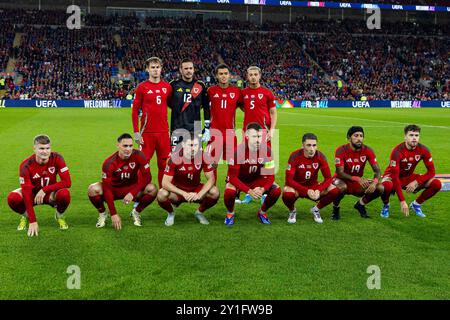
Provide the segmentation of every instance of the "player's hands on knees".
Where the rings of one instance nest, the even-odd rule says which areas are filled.
[[[198,194],[197,193],[191,192],[187,193],[184,196],[185,200],[188,202],[193,202],[194,200],[193,201],[194,197]]]
[[[41,189],[36,195],[34,201],[35,204],[39,205],[43,204],[45,195],[47,194]]]
[[[203,198],[202,197],[199,193],[195,193],[195,195],[192,200],[192,202],[199,201]]]
[[[365,189],[367,189],[370,185],[369,180],[364,177],[361,177],[359,181],[360,185]]]
[[[376,190],[377,184],[378,183],[372,182],[372,184],[371,182],[365,192],[366,193],[372,193]]]
[[[415,180],[413,181],[406,186],[406,191],[410,193],[414,192],[418,186],[418,182]]]
[[[39,228],[37,221],[29,224],[28,232],[27,233],[29,237],[38,236]]]
[[[130,193],[128,193],[123,199],[124,204],[128,205],[131,201],[133,201],[134,196]]]
[[[121,219],[119,215],[117,214],[116,214],[112,216],[111,217],[113,227],[117,230],[121,230]]]
[[[264,189],[262,188],[259,187],[249,190],[249,194],[253,197],[251,198],[257,199],[261,199],[262,196],[264,192]]]
[[[401,209],[402,213],[406,216],[409,216],[409,208],[407,203],[405,202],[407,201],[402,201],[400,204]]]
[[[314,201],[319,199],[320,195],[320,191],[318,190],[309,189],[307,192],[308,197],[312,200],[314,200]]]

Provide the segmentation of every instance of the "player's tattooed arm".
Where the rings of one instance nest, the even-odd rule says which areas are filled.
[[[371,166],[374,172],[374,177],[372,183],[367,187],[366,192],[367,193],[372,193],[375,191],[378,184],[381,178],[381,171],[379,166],[378,163],[376,163],[372,165]]]

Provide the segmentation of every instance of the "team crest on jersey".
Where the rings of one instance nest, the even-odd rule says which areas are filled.
[[[319,165],[318,163],[313,163],[312,165],[314,169],[318,169]]]
[[[55,172],[55,167],[49,167],[48,170],[51,174],[54,174]]]
[[[202,169],[201,168],[201,164],[195,164],[195,168],[198,170]]]
[[[134,169],[136,164],[134,163],[136,162],[133,162],[129,163],[130,168],[133,169]]]
[[[199,89],[198,88],[194,88],[193,91],[196,95],[199,91]]]
[[[418,161],[419,161],[421,156],[419,155],[415,155],[415,160]]]
[[[366,160],[366,156],[361,156],[360,158],[361,162],[365,162]]]
[[[264,161],[264,159],[262,158],[258,158],[257,160],[259,164],[262,164]]]
[[[235,93],[230,93],[230,96],[233,100],[235,96]]]
[[[258,94],[258,98],[261,99],[262,99],[264,95],[262,94]]]
[[[165,93],[167,93],[167,89],[166,88],[162,88],[162,91]]]

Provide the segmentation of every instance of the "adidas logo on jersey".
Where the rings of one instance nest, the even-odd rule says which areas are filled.
[[[213,97],[215,98],[219,98],[219,94],[216,93]]]
[[[37,172],[33,177],[33,179],[37,179],[41,177],[40,176]]]
[[[154,91],[150,90],[146,93],[149,94],[153,94],[153,92]]]
[[[347,159],[346,161],[347,163],[351,163],[352,161],[352,159]]]
[[[186,171],[186,170],[184,166],[180,168],[180,171]]]

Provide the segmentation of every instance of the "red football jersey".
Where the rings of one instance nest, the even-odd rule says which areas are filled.
[[[235,117],[237,106],[239,100],[241,95],[241,91],[239,88],[232,86],[226,88],[222,88],[219,86],[211,86],[207,91],[210,102],[211,119],[211,123],[210,127],[216,129],[223,131],[227,129],[235,129]]]
[[[201,182],[201,174],[202,170],[206,173],[214,170],[213,164],[208,164],[204,161],[198,164],[195,163],[194,159],[191,160],[190,163],[184,163],[189,160],[183,158],[179,158],[174,161],[171,157],[168,161],[164,174],[173,177],[172,183],[177,187],[186,191],[193,190],[200,186]],[[180,157],[184,157],[181,154]]]
[[[318,184],[318,172],[321,171],[324,178],[324,182],[320,184],[318,190],[321,191],[326,189],[331,183],[332,179],[330,169],[325,155],[319,151],[316,151],[315,155],[311,158],[305,157],[303,148],[291,153],[286,171],[286,184],[294,188],[297,186],[291,185],[291,181],[306,187],[316,185]]]
[[[265,177],[267,180],[264,187],[267,190],[274,182],[275,167],[270,148],[264,147],[257,152],[251,152],[248,147],[247,143],[243,143],[238,146],[234,157],[228,160],[228,165],[229,163],[227,181],[228,181],[240,190],[247,192],[249,189],[248,184]]]
[[[268,130],[270,129],[271,123],[270,108],[276,108],[275,98],[272,92],[268,89],[264,87],[261,87],[254,89],[248,87],[242,90],[240,102],[244,105],[244,123],[243,127],[245,131],[245,129],[249,123],[255,122]]]
[[[427,147],[419,143],[416,148],[410,150],[407,148],[405,143],[401,143],[394,148],[390,156],[390,163],[384,173],[384,176],[390,175],[394,183],[394,187],[398,196],[400,201],[404,201],[404,197],[401,184],[399,180],[400,179],[406,178],[413,174],[418,162],[423,161],[427,169],[426,173],[416,180],[420,184],[422,184],[435,176],[435,169],[431,153]]]
[[[103,182],[107,182],[112,188],[119,188],[131,186],[134,186],[136,190],[133,194],[137,194],[147,183],[143,186],[139,183],[139,179],[146,178],[150,175],[149,165],[144,155],[141,151],[134,149],[131,155],[128,159],[120,159],[118,152],[116,152],[105,160],[102,167],[102,176]]]
[[[33,155],[26,159],[20,164],[19,173],[20,178],[19,179],[30,224],[36,221],[35,213],[33,207],[34,198],[33,195],[37,194],[42,189],[46,194],[64,188],[69,188],[71,185],[71,180],[69,170],[63,158],[59,153],[51,152],[48,162],[41,165],[36,160],[36,155]],[[60,182],[57,181],[58,174],[60,177]]]
[[[373,150],[369,146],[363,145],[361,149],[357,150],[353,150],[349,144],[346,144],[341,146],[336,149],[335,158],[335,163],[336,167],[344,167],[344,173],[354,176],[362,177],[364,173],[364,169],[367,161],[373,166],[377,164],[377,160]]]
[[[147,81],[140,83],[136,90],[132,111],[132,120],[134,132],[150,133],[155,132],[168,132],[169,130],[167,117],[167,110],[168,106],[167,101],[172,93],[172,88],[169,83],[162,80],[158,83],[153,83],[148,80]],[[139,130],[139,111],[142,110],[141,123]]]
[[[36,160],[36,156],[32,155],[21,163],[20,168],[20,181],[21,187],[27,186],[32,188],[33,193],[37,193],[41,188],[46,193],[52,192],[63,188],[67,188],[67,184],[70,184],[70,177],[69,170],[63,158],[59,153],[53,152],[52,151],[48,161],[46,164],[40,165]],[[62,184],[57,182],[57,175],[60,176]]]

